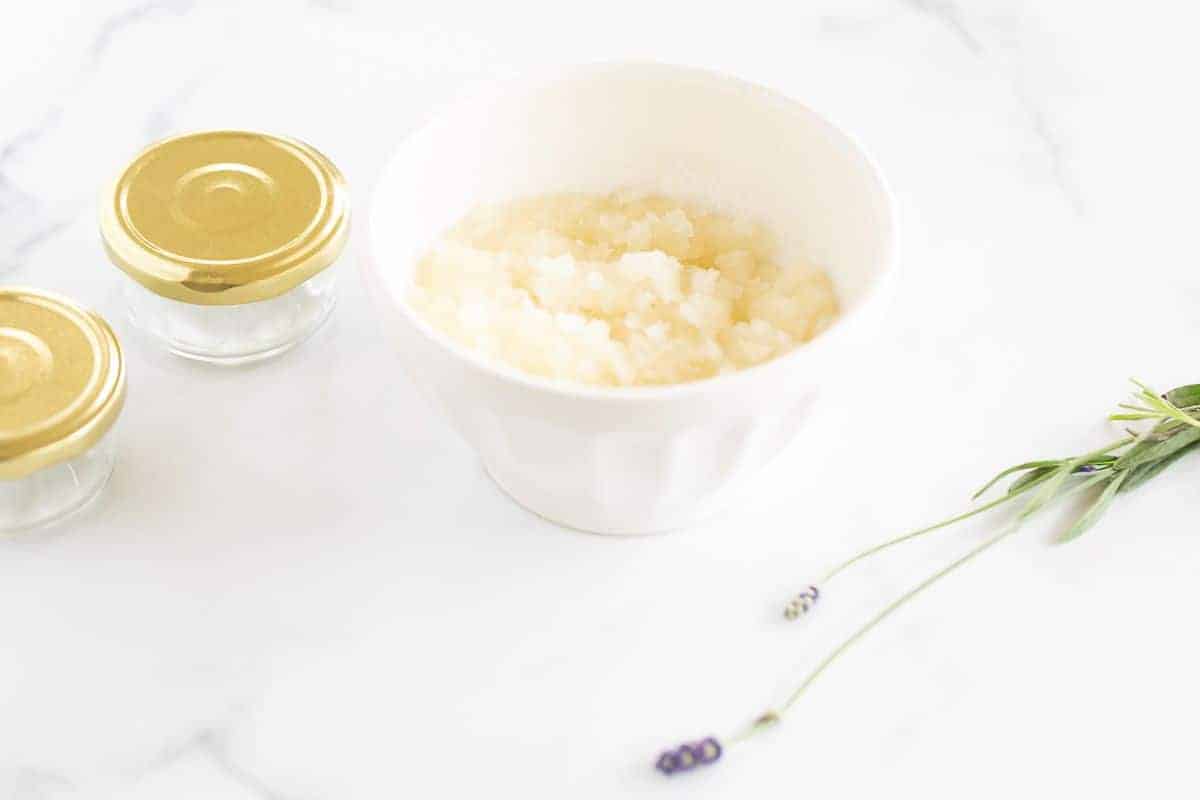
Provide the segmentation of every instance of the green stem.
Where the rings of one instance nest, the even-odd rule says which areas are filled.
[[[843,654],[878,625],[926,589],[998,543],[1018,530],[1023,522],[1031,516],[1032,512],[1022,514],[1005,529],[915,585],[886,606],[829,653],[802,681],[779,708],[771,710],[762,715],[743,732],[730,738],[731,743],[743,741],[778,723],[786,712],[794,705],[819,676]],[[1104,475],[1094,475],[1058,495],[1054,500],[1062,499],[1085,489],[1110,476]]]
[[[1019,494],[1004,495],[977,508],[927,527],[913,531],[880,543],[860,552],[831,569],[823,576],[818,584],[822,588],[837,575],[861,561],[884,550],[934,531],[938,530],[985,512],[1019,496]],[[1030,488],[1036,484],[1030,484]]]
[[[895,546],[949,526],[985,512],[1021,495],[1051,478],[1054,473],[1050,473],[1021,487],[1018,491],[1006,494],[997,499],[959,515],[880,543],[858,553],[829,570],[820,580],[817,585],[822,588],[835,577],[847,569],[871,556]],[[1135,441],[1135,437],[1126,437],[1071,461],[1077,465],[1125,446]]]
[[[845,640],[814,668],[781,706],[780,713],[786,712],[803,694],[814,681],[842,654],[888,617],[930,586],[999,542],[1019,529],[1019,525],[1014,524],[1003,531],[931,575],[893,601]]]
[[[795,704],[820,675],[844,653],[882,622],[930,586],[995,545],[1020,528],[1018,520],[1000,533],[987,540],[956,560],[926,578],[890,603],[836,647],[808,674],[778,709],[766,713],[740,734],[730,738],[730,742],[744,741],[779,722],[784,714]]]

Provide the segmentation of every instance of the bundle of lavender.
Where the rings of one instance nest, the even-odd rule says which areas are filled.
[[[784,616],[791,621],[807,614],[826,593],[831,581],[851,567],[894,546],[950,526],[1024,497],[1024,501],[1008,524],[990,538],[908,589],[845,639],[811,670],[781,704],[760,714],[742,731],[724,739],[711,736],[662,752],[654,766],[668,776],[717,762],[731,745],[744,742],[780,722],[817,678],[843,654],[875,627],[924,590],[1018,530],[1023,522],[1056,502],[1076,493],[1091,492],[1094,497],[1083,512],[1061,536],[1060,541],[1072,541],[1095,524],[1116,497],[1150,480],[1200,444],[1200,384],[1182,386],[1160,395],[1135,380],[1138,391],[1133,402],[1120,404],[1120,411],[1109,416],[1114,421],[1149,422],[1140,432],[1127,430],[1127,436],[1106,446],[1075,457],[1025,462],[1004,470],[985,485],[972,499],[978,500],[1006,478],[1013,478],[1004,493],[959,515],[885,541],[860,552],[827,571],[817,583],[806,586],[785,607]]]

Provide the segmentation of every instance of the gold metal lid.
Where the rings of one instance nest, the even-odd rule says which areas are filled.
[[[85,452],[111,428],[123,406],[125,391],[125,370],[121,348],[111,328],[101,317],[55,295],[31,289],[0,287],[0,479],[17,479]]]
[[[327,158],[307,144],[291,139],[253,132],[215,131],[183,135],[158,142],[140,153],[104,192],[100,205],[100,230],[111,261],[155,294],[199,305],[236,305],[271,298],[290,290],[332,264],[344,248],[349,231],[349,197],[343,176]]]

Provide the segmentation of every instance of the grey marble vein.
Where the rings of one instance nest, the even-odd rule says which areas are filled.
[[[64,109],[60,102],[48,107],[37,121],[21,130],[0,145],[0,275],[10,271],[21,265],[32,251],[67,225],[69,220],[64,219],[54,220],[48,219],[38,198],[21,188],[8,174],[11,168],[29,150],[55,130],[62,120]]]
[[[4,169],[7,164],[20,156],[21,152],[44,137],[57,126],[61,120],[63,112],[62,106],[56,104],[47,109],[39,120],[16,134],[0,146],[0,172]]]
[[[960,8],[954,3],[949,0],[904,0],[905,4],[920,13],[930,16],[941,24],[955,36],[970,52],[976,55],[982,54],[984,49],[980,41],[967,26]]]
[[[116,36],[122,31],[160,11],[170,11],[178,14],[186,12],[193,6],[192,0],[151,0],[105,18],[92,38],[87,51],[87,57],[73,88],[69,94],[76,94],[91,73],[91,69],[107,52]],[[37,122],[21,131],[0,146],[0,172],[25,149],[35,144],[56,128],[63,118],[64,102],[59,102],[50,106]]]
[[[0,145],[0,273],[5,271],[42,240],[56,225],[46,221],[37,198],[20,187],[8,174],[11,166],[21,158],[24,152],[46,137],[61,121],[63,110],[62,105],[55,105],[46,110],[38,121],[22,130]]]
[[[223,732],[211,731],[202,736],[197,743],[197,747],[209,756],[213,764],[233,781],[261,800],[296,800],[288,795],[278,791],[266,784],[263,780],[241,765],[231,756],[227,737]]]
[[[1053,127],[1046,110],[1038,105],[1022,88],[1018,80],[1010,75],[1009,79],[1028,122],[1030,130],[1046,155],[1051,176],[1055,185],[1073,212],[1081,217],[1086,213],[1081,193],[1073,178],[1067,163],[1064,146]],[[978,57],[985,57],[985,48],[981,39],[968,25],[961,8],[951,0],[904,0],[906,5],[919,13],[927,15],[936,20],[958,40],[969,52]]]
[[[183,741],[164,750],[143,769],[138,772],[139,777],[167,768],[187,756],[198,754],[211,763],[218,771],[258,800],[298,800],[295,796],[289,795],[272,787],[236,760],[231,753],[227,730],[222,727],[206,727]]]
[[[0,275],[18,267],[39,247],[69,225],[71,218],[65,216],[57,219],[48,217],[37,198],[23,190],[5,175],[3,163],[0,160]]]
[[[73,219],[64,218],[43,223],[18,240],[5,252],[0,254],[0,274],[13,270],[25,263],[32,252],[68,227]]]
[[[1032,131],[1048,157],[1050,169],[1055,184],[1077,215],[1084,216],[1086,210],[1080,190],[1073,178],[1067,163],[1063,145],[1056,132],[1052,127],[1047,113],[1022,92],[1017,92],[1021,103],[1029,120]]]
[[[62,98],[47,108],[36,121],[0,144],[0,275],[15,270],[27,261],[36,250],[69,226],[83,209],[73,208],[51,215],[43,201],[20,185],[12,176],[12,167],[59,127],[73,98],[85,91],[96,65],[110,49],[118,36],[127,29],[162,12],[181,14],[193,8],[193,0],[150,0],[106,17],[99,25],[91,41],[75,81]],[[197,87],[196,81],[190,81],[150,109],[144,125],[148,139],[160,138],[175,127],[174,117],[180,107],[190,99]]]
[[[65,776],[55,771],[36,768],[20,768],[6,775],[0,772],[0,794],[7,800],[54,800],[74,791],[75,785]]]
[[[155,14],[163,11],[180,14],[190,10],[193,5],[192,0],[149,0],[108,17],[102,22],[98,31],[93,37],[88,50],[87,65],[94,66],[101,60],[118,34],[128,28],[145,20]]]

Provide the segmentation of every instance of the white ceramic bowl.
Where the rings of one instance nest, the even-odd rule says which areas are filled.
[[[811,110],[770,90],[706,71],[657,64],[627,63],[586,66],[500,82],[450,105],[404,142],[378,179],[369,215],[364,271],[386,329],[413,378],[478,453],[491,476],[517,503],[557,523],[597,533],[644,533],[685,526],[717,510],[793,438],[818,392],[843,367],[852,367],[881,317],[895,269],[895,227],[892,201],[880,173],[852,139]],[[779,235],[784,254],[800,252],[830,272],[843,309],[835,324],[813,341],[776,360],[730,375],[667,387],[599,388],[550,381],[483,359],[427,325],[406,303],[413,266],[439,235],[477,204],[557,191],[606,192],[623,186],[661,192],[762,221]]]

